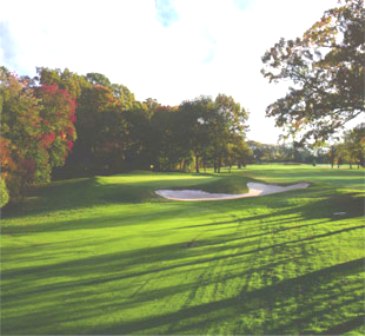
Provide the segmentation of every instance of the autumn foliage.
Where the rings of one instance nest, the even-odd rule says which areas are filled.
[[[20,198],[28,187],[36,183],[44,183],[50,180],[52,168],[63,165],[72,148],[76,135],[74,124],[76,119],[75,114],[76,103],[66,90],[60,88],[56,85],[44,85],[36,86],[30,85],[29,81],[22,80],[5,70],[1,68],[0,79],[0,89],[2,101],[1,110],[2,130],[0,140],[0,154],[2,187],[8,190],[12,201]]]

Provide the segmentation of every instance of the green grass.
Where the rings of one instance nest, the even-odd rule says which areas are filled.
[[[245,170],[217,175],[135,173],[135,174],[61,181],[34,191],[22,205],[5,211],[1,224],[1,335],[18,334],[34,335],[49,334],[169,334],[231,335],[236,334],[336,334],[361,335],[365,333],[364,322],[364,171],[305,166],[263,165],[249,167]],[[263,197],[224,201],[200,202],[173,202],[155,196],[154,190],[162,188],[194,188],[217,192],[241,192],[245,190],[245,183],[251,179],[274,183],[311,182],[311,188]],[[334,216],[339,211],[347,212],[345,216]]]

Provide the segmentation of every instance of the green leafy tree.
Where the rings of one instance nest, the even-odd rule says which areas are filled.
[[[0,178],[0,208],[4,207],[9,201],[9,195],[5,180],[2,178]]]
[[[124,111],[127,111],[137,109],[141,107],[136,101],[134,95],[126,86],[118,84],[112,84],[111,87],[112,88],[114,97],[118,99],[120,102],[121,106]]]
[[[282,39],[269,50],[265,54],[262,59],[265,65],[262,73],[270,82],[291,81],[292,85],[287,95],[268,106],[266,112],[267,116],[275,117],[277,126],[290,126],[301,131],[303,141],[309,139],[326,139],[349,121],[353,119],[365,111],[364,100],[364,91],[365,15],[363,0],[343,0],[341,6],[326,11],[320,20],[304,33],[302,37],[294,40],[288,40]]]
[[[127,170],[136,169],[150,169],[150,166],[153,162],[153,148],[155,144],[155,140],[152,134],[151,124],[151,120],[149,112],[144,104],[140,104],[136,102],[133,108],[123,112],[124,119],[126,123],[127,130],[126,135],[125,167]]]
[[[152,154],[152,162],[155,170],[169,171],[176,170],[181,158],[181,151],[178,145],[178,139],[177,130],[178,122],[177,124],[178,117],[176,109],[169,106],[158,106],[151,118],[151,136],[149,144],[149,150]]]
[[[253,152],[243,138],[239,136],[235,136],[229,144],[228,143],[227,150],[227,155],[225,159],[225,163],[231,168],[235,163],[237,165],[239,169],[246,166],[248,163],[252,161],[253,157]]]
[[[114,95],[112,88],[99,85],[94,86],[83,89],[78,101],[78,105],[76,111],[77,120],[76,127],[78,137],[72,154],[67,161],[67,169],[72,171],[76,170],[80,173],[89,173],[99,171],[116,170],[121,168],[125,158],[124,154],[126,146],[126,124],[120,102]]]
[[[212,135],[213,159],[215,171],[220,172],[223,157],[234,157],[230,154],[233,154],[235,145],[241,146],[243,142],[247,128],[246,122],[248,118],[248,114],[246,110],[240,106],[240,104],[234,101],[233,97],[222,94],[219,94],[214,101],[215,109],[214,114],[211,115],[210,121]]]
[[[350,138],[351,137],[354,144],[355,144],[354,149],[355,159],[359,168],[360,166],[364,167],[365,165],[365,123],[361,123],[361,124],[354,128],[351,132]]]
[[[365,124],[363,123],[353,129],[345,132],[344,136],[344,140],[342,146],[343,155],[346,160],[349,164],[351,169],[353,164],[357,164],[359,169],[360,166],[364,166],[365,148]]]
[[[87,81],[93,85],[98,85],[106,87],[111,87],[111,83],[109,79],[104,75],[99,73],[87,73],[86,76]]]
[[[215,122],[213,118],[215,107],[213,100],[209,97],[202,96],[192,101],[184,101],[179,107],[179,112],[181,116],[181,127],[185,128],[186,145],[191,151],[194,158],[195,166],[195,170],[198,174],[200,171],[200,166],[203,159],[207,159],[209,152],[209,147],[212,143],[213,131],[215,127]]]
[[[60,89],[64,89],[70,94],[72,98],[76,99],[81,95],[82,88],[86,87],[90,87],[91,85],[84,76],[77,75],[66,68],[62,71],[59,69],[51,69],[43,67],[37,67],[37,76],[33,80],[41,85],[57,85]]]

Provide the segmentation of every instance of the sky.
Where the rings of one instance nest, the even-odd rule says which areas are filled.
[[[259,73],[262,67],[261,56],[282,37],[289,39],[299,36],[321,17],[324,11],[337,5],[338,0],[142,0],[0,0],[0,64],[20,75],[34,76],[37,66],[66,69],[79,74],[98,72],[107,76],[112,82],[125,85],[133,92],[138,100],[154,98],[164,105],[177,105],[186,100],[190,100],[202,95],[216,96],[219,92],[230,95],[250,113],[248,138],[265,143],[276,143],[281,130],[274,127],[274,120],[265,117],[265,110],[268,105],[284,95],[287,89],[287,84],[271,84]]]

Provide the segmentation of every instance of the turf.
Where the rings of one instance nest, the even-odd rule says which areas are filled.
[[[363,170],[331,169],[326,167],[262,165],[219,175],[211,174],[164,174],[137,172],[133,174],[62,181],[34,190],[22,205],[5,210],[1,223],[1,335],[19,334],[34,335],[78,334],[215,335],[252,334],[336,334],[361,335],[365,333],[364,316],[364,174]],[[227,201],[195,202],[173,202],[157,197],[152,191],[163,188],[195,188],[210,191],[241,192],[248,180],[285,184],[310,181],[310,188],[262,197]],[[342,216],[336,216],[333,212],[347,212]]]

